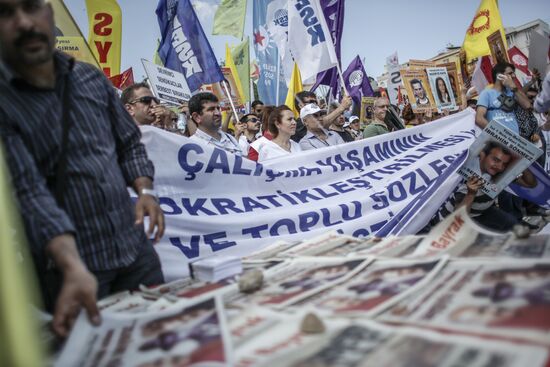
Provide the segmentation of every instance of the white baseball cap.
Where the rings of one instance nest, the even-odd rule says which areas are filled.
[[[345,122],[343,126],[344,128],[350,126],[355,120],[359,120],[359,117],[358,117],[354,115],[352,116],[348,119],[349,120]]]
[[[311,103],[306,105],[301,109],[300,113],[300,117],[302,120],[307,116],[318,113],[318,112],[322,111],[320,107],[313,103]]]

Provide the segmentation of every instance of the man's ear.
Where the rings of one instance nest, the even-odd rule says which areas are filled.
[[[201,120],[201,114],[200,114],[197,112],[193,112],[190,117],[197,125],[198,126],[200,124]]]
[[[126,103],[124,106],[127,111],[128,111],[131,116],[134,116],[133,108],[132,104]]]

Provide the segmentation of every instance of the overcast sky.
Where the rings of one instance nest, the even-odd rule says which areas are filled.
[[[357,54],[365,58],[365,68],[368,75],[375,78],[383,72],[386,57],[397,50],[401,63],[411,59],[428,59],[444,49],[447,44],[461,45],[466,31],[480,3],[480,0],[352,0],[346,0],[344,29],[342,40],[342,64],[344,69]],[[121,65],[122,71],[133,66],[135,79],[140,80],[144,74],[140,59],[152,59],[156,46],[156,41],[160,35],[155,13],[157,0],[118,0],[123,16],[122,56]],[[499,0],[501,17],[505,27],[515,27],[536,19],[550,23],[550,0]],[[218,59],[223,59],[225,54],[225,43],[236,44],[241,41],[231,36],[211,36],[213,18],[220,0],[191,0],[194,6]],[[64,0],[85,36],[88,34],[88,22],[86,14],[85,0]],[[252,32],[252,6],[253,0],[249,0],[244,34],[251,36]],[[252,59],[254,55],[251,47]]]

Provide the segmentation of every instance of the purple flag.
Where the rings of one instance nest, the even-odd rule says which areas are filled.
[[[339,63],[341,59],[341,40],[343,29],[345,0],[320,0],[320,2],[334,45],[337,58]],[[336,97],[338,89],[339,79],[337,69],[338,68],[334,67],[318,74],[317,77],[316,82],[311,89],[313,92],[320,84],[330,86],[333,97]]]
[[[352,61],[348,67],[343,73],[343,77],[347,90],[349,94],[357,105],[361,105],[361,96],[373,96],[373,91],[361,60],[359,56],[356,56]]]

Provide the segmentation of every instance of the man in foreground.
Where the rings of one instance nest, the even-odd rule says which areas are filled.
[[[151,285],[163,282],[159,259],[143,230],[143,218],[147,213],[150,217],[149,236],[157,226],[155,241],[163,235],[165,220],[152,190],[153,167],[140,140],[139,130],[118,99],[111,85],[101,71],[90,65],[78,62],[55,49],[53,10],[44,0],[0,0],[0,97],[4,103],[0,107],[0,136],[4,145],[14,188],[24,222],[27,237],[37,269],[46,310],[54,311],[53,328],[58,335],[66,336],[81,306],[85,307],[93,324],[101,322],[95,300],[118,291],[137,288],[140,284]],[[127,185],[131,185],[139,196],[134,207],[127,191]]]

